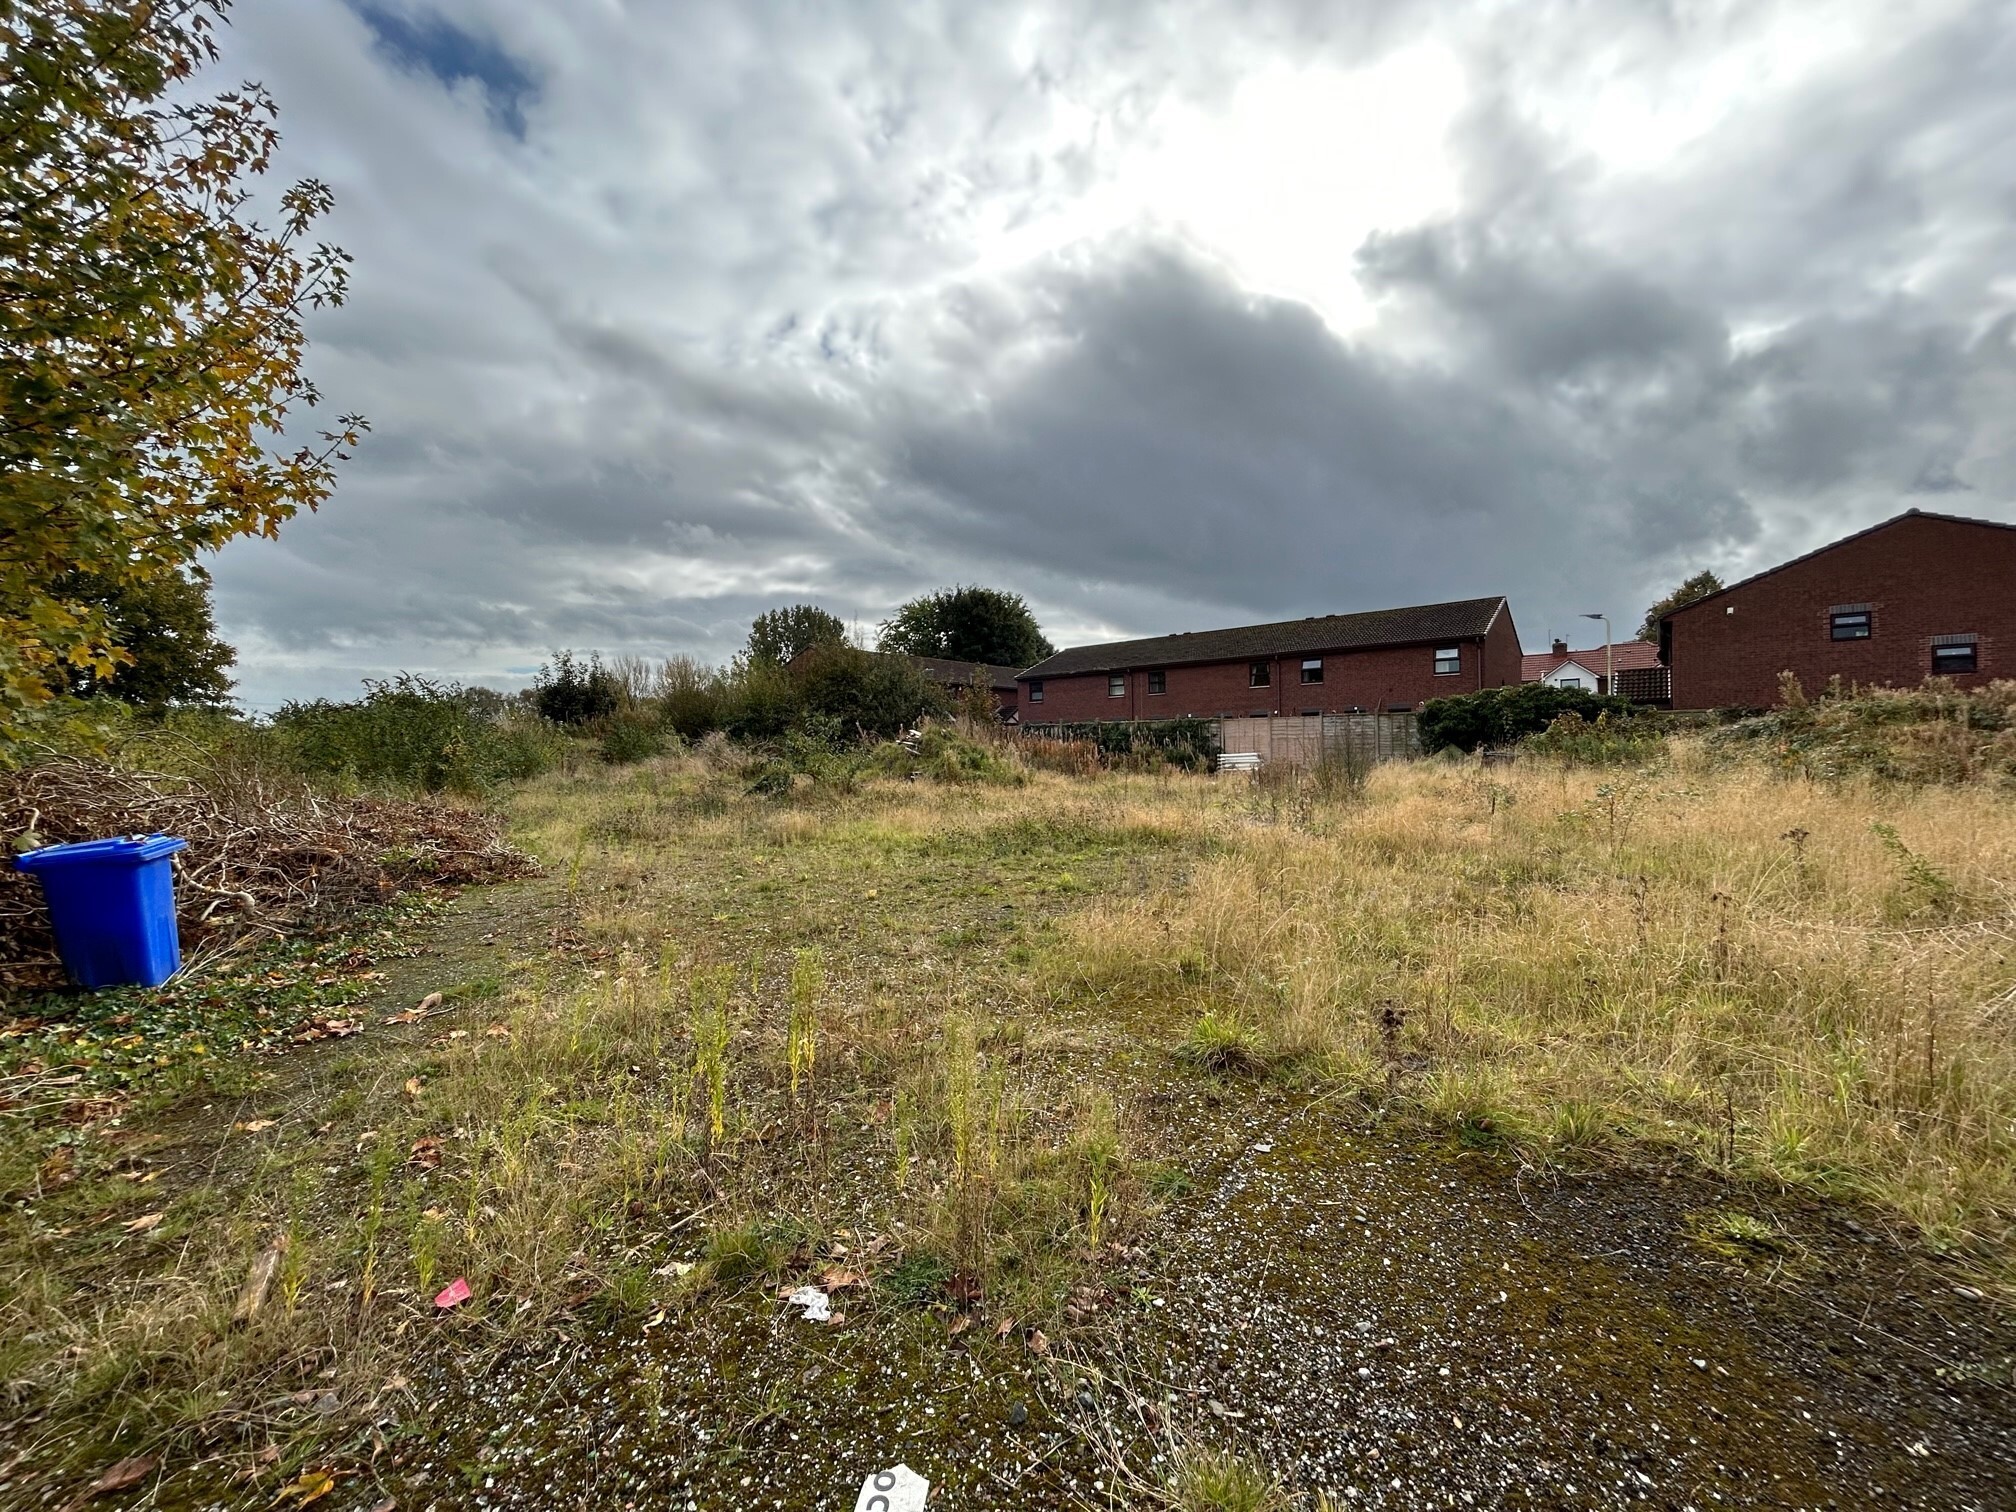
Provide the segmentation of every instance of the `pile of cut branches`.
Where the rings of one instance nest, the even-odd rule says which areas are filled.
[[[537,863],[504,842],[496,819],[482,811],[443,800],[410,801],[322,795],[298,781],[242,774],[201,777],[119,768],[85,758],[53,756],[20,769],[0,773],[0,836],[11,850],[156,831],[184,838],[189,847],[175,858],[177,907],[185,959],[192,963],[262,937],[325,929],[355,912],[411,887],[449,887],[531,874]],[[0,864],[0,992],[52,987],[64,980],[41,890],[34,878]]]

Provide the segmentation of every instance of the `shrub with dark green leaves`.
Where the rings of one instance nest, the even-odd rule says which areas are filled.
[[[1572,713],[1591,724],[1607,713],[1615,724],[1631,720],[1638,708],[1622,698],[1598,695],[1585,689],[1557,687],[1540,683],[1526,683],[1430,700],[1421,708],[1417,726],[1423,751],[1431,754],[1450,746],[1467,752],[1482,746],[1505,746],[1542,732],[1563,715]]]
[[[551,663],[542,665],[533,683],[532,703],[541,717],[555,724],[576,727],[614,715],[624,699],[620,680],[604,666],[598,652],[578,660],[571,651],[560,651]]]
[[[953,699],[944,687],[924,676],[916,663],[902,656],[872,654],[846,645],[821,645],[802,655],[791,670],[800,699],[806,727],[828,729],[844,739],[894,736],[928,718],[949,715]]]

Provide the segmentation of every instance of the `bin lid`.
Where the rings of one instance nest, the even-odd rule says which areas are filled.
[[[15,866],[21,870],[33,872],[78,865],[136,864],[156,860],[186,848],[187,840],[158,833],[52,845],[27,852],[15,857]]]

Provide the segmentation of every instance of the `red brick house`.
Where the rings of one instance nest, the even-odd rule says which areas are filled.
[[[936,657],[908,656],[908,660],[918,667],[926,679],[944,686],[956,694],[970,687],[978,680],[993,693],[997,716],[1007,720],[1016,714],[1020,691],[1015,668]]]
[[[1611,692],[1608,683],[1613,667],[1620,683],[1627,681],[1626,674],[1660,669],[1658,648],[1650,642],[1631,640],[1585,650],[1571,650],[1564,640],[1555,639],[1548,653],[1529,653],[1522,658],[1521,680],[1525,682],[1545,682],[1555,686],[1578,687],[1600,693]]]
[[[1660,658],[1671,670],[1674,709],[1768,707],[1780,703],[1780,674],[1793,672],[1810,694],[1838,676],[1845,684],[1911,686],[1930,676],[1950,677],[1963,688],[2016,676],[2016,526],[1913,510],[1676,609],[1660,620]]]
[[[1521,650],[1508,602],[1499,597],[1288,621],[1069,648],[1020,673],[1022,723],[1354,712],[1414,708],[1426,699],[1520,682]]]

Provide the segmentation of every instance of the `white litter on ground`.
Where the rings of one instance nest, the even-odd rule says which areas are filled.
[[[869,1475],[863,1482],[855,1507],[855,1512],[924,1512],[930,1488],[929,1481],[899,1462],[896,1466]]]
[[[785,1299],[788,1304],[801,1308],[803,1320],[821,1323],[831,1321],[831,1299],[828,1293],[816,1287],[808,1285],[803,1286],[788,1294]]]

